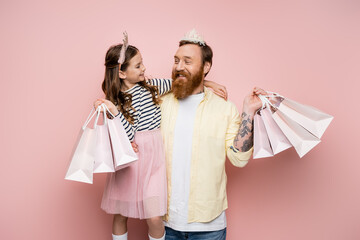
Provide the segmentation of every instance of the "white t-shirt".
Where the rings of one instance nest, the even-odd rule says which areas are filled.
[[[188,203],[190,188],[191,155],[192,151],[192,142],[194,123],[197,107],[204,97],[204,93],[191,95],[185,99],[179,101],[179,106],[174,135],[174,140],[172,162],[172,171],[171,182],[172,184],[169,211],[169,218],[167,223],[166,221],[164,225],[178,231],[215,231],[223,229],[226,227],[226,216],[224,211],[216,218],[210,222],[206,223],[200,223],[196,222],[192,223],[187,223],[188,215]]]

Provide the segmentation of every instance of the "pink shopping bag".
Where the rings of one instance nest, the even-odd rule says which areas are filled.
[[[117,117],[112,119],[108,119],[108,128],[110,135],[111,143],[115,165],[115,171],[126,167],[138,159],[138,158],[132,147],[125,130],[121,122],[121,119]],[[105,105],[106,110],[112,115],[110,111],[109,111]]]
[[[320,143],[320,139],[316,136],[321,136],[329,124],[333,117],[309,106],[306,106],[285,98],[276,93],[272,93],[266,97],[260,95],[260,99],[268,105],[273,107],[276,110],[272,116],[274,120],[283,132],[294,147],[296,151],[301,158],[318,144]],[[281,98],[281,101],[277,101],[277,104],[272,104],[268,98]],[[321,121],[325,119],[327,121]]]
[[[316,137],[309,132],[300,125],[285,114],[281,110],[277,110],[273,115],[275,121],[286,136],[294,147],[300,158],[302,157],[318,144],[322,141]]]
[[[96,146],[95,154],[94,173],[96,173],[115,172],[113,156],[110,139],[108,127],[108,120],[106,114],[106,110],[105,105],[100,105],[103,111],[103,125],[98,125],[98,120],[99,114],[97,117],[95,122],[96,126],[95,128],[96,130],[97,141]]]
[[[318,138],[321,138],[327,128],[330,124],[334,117],[325,113],[311,106],[301,104],[291,99],[285,98],[280,104],[278,108],[280,110],[285,114],[291,119],[295,121],[306,129]]]
[[[283,132],[273,118],[273,114],[269,106],[266,106],[264,109],[260,110],[261,117],[264,123],[266,131],[268,135],[273,153],[277,154],[291,147],[292,147],[292,145],[284,134]]]
[[[254,159],[274,156],[273,152],[271,148],[267,132],[263,121],[260,115],[260,111],[255,114],[254,119],[254,148],[253,157]]]
[[[92,110],[89,115],[85,123],[81,129],[78,137],[76,146],[73,152],[71,160],[66,174],[65,179],[70,180],[93,184],[93,172],[95,159],[96,135],[96,130],[86,127],[97,112],[99,115],[99,112]]]

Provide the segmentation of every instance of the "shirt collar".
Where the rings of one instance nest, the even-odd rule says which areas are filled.
[[[204,100],[208,100],[208,99],[210,95],[210,91],[212,90],[210,90],[206,87],[204,85]]]

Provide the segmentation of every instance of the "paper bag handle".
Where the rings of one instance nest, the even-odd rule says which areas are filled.
[[[100,105],[102,105],[104,109],[104,113],[106,108],[106,112],[107,110],[109,112],[111,116],[115,118],[115,117],[104,103]]]
[[[262,102],[262,106],[261,109],[265,109],[263,108],[268,107],[270,106],[276,109],[278,109],[278,107],[277,107],[271,103],[269,99],[264,95],[259,94],[258,96]]]
[[[97,113],[97,109],[94,113],[94,109],[93,107],[87,119],[82,127],[83,131],[84,130],[95,115]]]

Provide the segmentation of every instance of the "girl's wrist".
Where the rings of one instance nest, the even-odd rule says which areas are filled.
[[[114,116],[117,116],[120,112],[116,109],[114,110],[112,109],[111,111]]]
[[[108,107],[108,108],[112,115],[113,114],[115,116],[119,114],[119,112],[117,108],[115,107]]]

